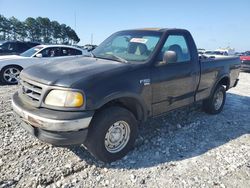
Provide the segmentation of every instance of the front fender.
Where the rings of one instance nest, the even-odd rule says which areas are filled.
[[[96,104],[95,109],[99,109],[106,104],[112,101],[113,101],[123,98],[128,98],[136,100],[140,106],[143,112],[144,120],[147,116],[147,113],[149,109],[148,108],[145,101],[144,100],[140,95],[134,93],[128,92],[117,92],[113,93],[103,98],[103,100],[102,100]]]
[[[127,92],[115,92],[117,93],[113,93],[105,97],[104,97],[103,101],[102,101],[97,104],[97,108],[99,108],[105,104],[106,104],[111,101],[116,99],[123,98],[131,98],[137,100],[142,106],[146,108],[146,104],[142,98],[140,97],[141,96],[133,93]]]
[[[2,59],[4,60],[0,60],[0,69],[1,71],[4,67],[8,66],[12,66],[10,65],[14,66],[18,66],[24,68],[25,68],[29,65],[26,64],[31,64],[25,59],[26,60],[22,59],[8,59],[6,60]]]

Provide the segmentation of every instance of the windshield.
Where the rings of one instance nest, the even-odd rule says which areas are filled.
[[[30,57],[34,55],[37,51],[41,50],[43,47],[39,46],[38,46],[31,48],[28,50],[20,54],[20,56],[26,57]]]
[[[162,33],[158,32],[140,31],[123,31],[125,32],[120,32],[116,33],[107,39],[91,53],[97,58],[110,59],[122,62],[132,61],[133,62],[143,62],[147,60],[154,50],[159,41],[160,38]]]

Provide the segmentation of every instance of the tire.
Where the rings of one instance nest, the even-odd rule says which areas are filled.
[[[86,142],[84,144],[92,155],[99,160],[109,163],[122,158],[134,147],[134,144],[138,134],[138,125],[137,121],[132,113],[126,109],[118,106],[109,107],[99,112],[93,119],[91,123],[89,131]],[[119,144],[117,140],[120,140]]]
[[[13,85],[18,83],[17,77],[18,78],[20,73],[22,69],[21,67],[16,66],[12,65],[14,66],[7,66],[2,69],[0,73],[0,78],[2,83],[4,84]]]
[[[225,88],[221,85],[218,85],[215,89],[212,95],[207,99],[203,101],[203,108],[206,113],[212,114],[216,114],[220,113],[223,109],[225,102],[226,96],[226,92]]]

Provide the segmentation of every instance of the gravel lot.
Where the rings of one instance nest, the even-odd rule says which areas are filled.
[[[14,117],[11,110],[10,96],[17,88],[17,86],[0,86],[0,187],[106,187],[219,187],[250,187],[250,73],[241,73],[239,85],[228,92],[225,106],[223,112],[218,115],[208,115],[201,111],[199,104],[172,112],[164,116],[150,120],[145,125],[140,132],[140,137],[137,142],[134,150],[121,160],[110,164],[105,164],[97,161],[82,147],[70,147],[66,148],[56,147],[50,145],[39,141],[28,134],[19,126],[19,122]]]

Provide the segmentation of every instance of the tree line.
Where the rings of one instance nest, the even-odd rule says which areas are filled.
[[[65,24],[61,24],[56,21],[52,21],[48,18],[39,17],[35,18],[29,17],[24,21],[21,21],[14,17],[7,18],[0,14],[0,40],[16,40],[27,41],[47,43],[66,44],[77,44],[80,40],[75,31],[69,26]]]

